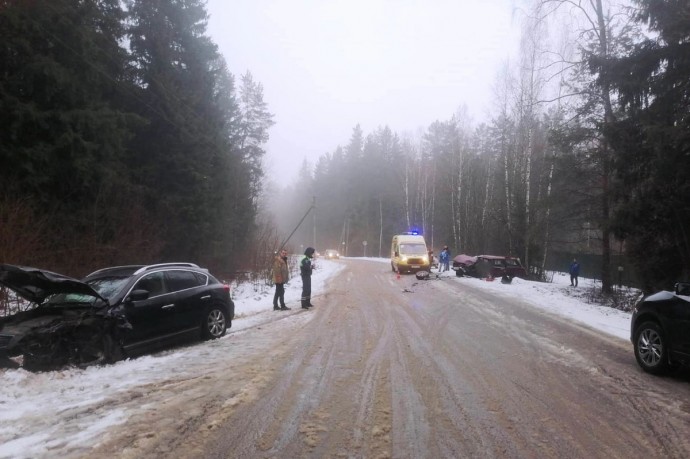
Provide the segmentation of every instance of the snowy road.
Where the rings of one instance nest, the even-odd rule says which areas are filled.
[[[130,361],[85,372],[74,384],[96,375],[103,385],[117,388],[81,404],[78,399],[28,422],[24,413],[20,420],[41,433],[22,437],[28,457],[243,457],[429,457],[690,457],[690,387],[687,376],[660,378],[644,374],[635,363],[628,340],[600,332],[481,287],[476,279],[447,278],[419,282],[411,275],[397,279],[387,264],[360,260],[340,260],[344,268],[315,298],[316,309],[263,314],[267,319],[217,341],[194,345],[193,360],[187,348],[139,359],[135,368],[150,375],[139,384]],[[39,375],[59,381],[60,372]],[[90,433],[83,420],[89,420],[97,434]],[[151,381],[150,373],[160,372],[162,378]],[[113,383],[119,378],[127,379],[127,385]],[[108,424],[108,429],[98,429],[99,422]],[[30,448],[41,441],[42,449]]]
[[[575,325],[516,301],[503,300],[463,279],[448,278],[418,282],[412,275],[396,279],[384,264],[349,263],[347,269],[331,286],[332,293],[322,300],[315,318],[289,340],[289,351],[271,363],[275,378],[265,386],[256,400],[238,406],[235,412],[212,434],[200,457],[555,457],[689,457],[690,406],[688,381],[656,378],[642,373],[635,364],[628,341]]]

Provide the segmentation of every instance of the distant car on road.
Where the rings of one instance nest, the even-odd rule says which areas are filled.
[[[465,275],[475,277],[484,278],[488,277],[499,278],[505,276],[512,278],[516,277],[527,278],[526,269],[522,266],[519,258],[513,257],[490,255],[486,255],[470,256],[465,254],[461,254],[454,257],[452,264],[452,269],[456,271],[456,276],[460,277]]]
[[[662,374],[677,366],[682,365],[690,366],[690,283],[677,283],[674,292],[662,291],[646,297],[633,308],[630,331],[636,359],[641,368],[645,371],[654,374]]]
[[[234,304],[230,297],[229,286],[220,282],[206,270],[190,263],[167,263],[145,266],[140,265],[107,268],[95,272],[80,280],[40,269],[10,265],[0,265],[0,285],[12,290],[19,296],[38,306],[0,319],[0,364],[13,362],[10,357],[23,356],[23,367],[28,370],[49,370],[69,365],[86,366],[94,364],[109,363],[185,338],[215,339],[224,335],[234,316]]]
[[[340,255],[338,251],[333,249],[327,249],[325,252],[325,258],[328,259],[339,259]]]

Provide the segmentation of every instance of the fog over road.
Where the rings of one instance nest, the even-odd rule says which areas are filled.
[[[340,261],[346,267],[314,301],[315,310],[288,312],[305,320],[275,320],[227,337],[227,358],[215,359],[195,376],[156,386],[147,393],[132,394],[131,403],[156,403],[156,409],[128,422],[88,455],[204,457],[291,457],[439,458],[460,457],[673,457],[690,457],[690,387],[686,379],[654,377],[643,373],[635,363],[629,342],[582,327],[524,304],[495,297],[463,279],[448,278],[420,281],[409,275],[397,279],[387,264],[349,259]],[[232,353],[232,342],[252,342],[240,353]]]

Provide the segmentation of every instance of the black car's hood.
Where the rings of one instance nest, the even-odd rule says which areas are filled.
[[[19,295],[27,300],[40,304],[49,296],[53,294],[64,293],[77,293],[90,295],[108,301],[103,298],[91,287],[83,282],[73,278],[59,274],[35,268],[18,266],[5,264],[0,264],[0,285],[4,286],[14,291]]]

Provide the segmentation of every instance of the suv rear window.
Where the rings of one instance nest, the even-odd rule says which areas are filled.
[[[194,275],[197,279],[199,283],[198,285],[206,285],[210,283],[208,280],[211,276],[207,276],[201,273],[193,272]]]
[[[171,292],[183,290],[203,285],[207,282],[204,277],[203,282],[197,277],[196,273],[190,271],[176,270],[166,271],[168,288]]]

